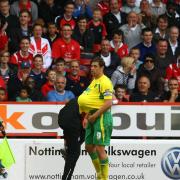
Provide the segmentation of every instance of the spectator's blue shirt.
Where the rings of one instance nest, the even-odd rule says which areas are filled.
[[[63,102],[68,100],[68,101],[74,98],[75,98],[74,94],[70,91],[65,90],[63,94],[58,93],[56,90],[54,90],[50,91],[47,95],[47,101],[52,102]]]
[[[144,62],[144,57],[147,55],[145,54],[151,53],[155,55],[156,51],[156,47],[154,43],[150,44],[152,45],[148,47],[144,45],[143,41],[142,43],[141,43],[134,47],[139,48],[140,52],[140,56],[139,60],[143,62]]]
[[[93,13],[90,6],[89,5],[85,5],[85,8],[84,8],[81,6],[76,6],[74,12],[73,13],[73,17],[77,18],[81,15],[85,15],[87,17],[85,18],[91,19],[93,15]]]

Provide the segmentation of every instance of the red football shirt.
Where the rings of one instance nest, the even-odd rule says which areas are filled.
[[[33,54],[29,53],[29,55],[27,56],[23,56],[21,52],[22,51],[19,51],[15,53],[11,56],[10,61],[10,63],[15,64],[19,66],[20,66],[22,62],[27,61],[31,64],[32,67],[33,58]]]
[[[70,20],[66,20],[63,16],[63,18],[59,20],[59,25],[61,29],[63,26],[63,25],[68,24],[70,25],[72,29],[74,29],[76,25],[76,21],[72,18]]]
[[[170,64],[166,69],[166,75],[165,79],[169,80],[169,79],[173,77],[176,78],[177,78],[179,85],[179,91],[180,89],[180,69],[177,65],[176,63],[174,64]]]
[[[116,52],[120,59],[123,58],[123,57],[128,55],[129,54],[128,50],[128,46],[125,44],[121,44],[123,45],[119,47],[117,51],[118,52]],[[114,51],[114,47],[111,46],[111,51]]]
[[[72,39],[71,40],[69,43],[65,42],[62,38],[57,39],[53,44],[52,47],[52,58],[58,59],[56,58],[62,58],[66,60],[70,59],[71,60],[79,60],[80,58],[80,46],[78,42]]]
[[[47,82],[42,86],[41,91],[44,97],[46,97],[49,91],[54,90],[54,85],[49,83],[50,82]]]

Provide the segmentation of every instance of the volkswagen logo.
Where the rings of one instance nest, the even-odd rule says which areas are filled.
[[[174,147],[176,148],[172,148],[167,151],[164,155],[161,162],[161,167],[166,176],[172,179],[180,179],[180,148],[178,147]]]

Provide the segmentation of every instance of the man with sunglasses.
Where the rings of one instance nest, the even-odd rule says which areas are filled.
[[[149,53],[144,57],[144,62],[140,67],[137,72],[137,77],[139,77],[143,75],[145,75],[149,77],[151,84],[150,90],[151,90],[157,94],[160,95],[162,93],[163,89],[163,83],[159,69],[155,66],[154,61],[155,58],[153,54]]]

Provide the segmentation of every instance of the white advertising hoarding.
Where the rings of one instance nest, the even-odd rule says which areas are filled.
[[[112,107],[112,111],[114,124],[112,136],[172,136],[179,136],[180,124],[180,106],[166,105],[154,105],[116,105]],[[61,137],[62,131],[59,127],[57,121],[59,111],[64,105],[52,104],[0,104],[0,116],[6,124],[6,133],[30,133],[53,132],[57,132]]]
[[[149,140],[111,140],[111,146],[106,149],[109,156],[109,179],[117,180],[118,179],[126,179],[134,180],[132,179],[151,180],[155,179],[160,180],[180,179],[180,141],[176,141],[174,140],[170,141],[156,140],[157,141]],[[7,180],[37,180],[46,179],[50,180],[55,179],[57,180],[62,179],[62,176],[64,164],[64,160],[58,150],[63,147],[63,140],[41,140],[19,139],[15,140],[10,138],[9,142],[13,152],[15,156],[16,162],[8,171],[8,176]],[[84,149],[84,145],[82,145],[82,149],[80,157],[75,168],[74,174],[72,179],[84,180],[89,179],[95,179],[96,175],[90,159]]]

